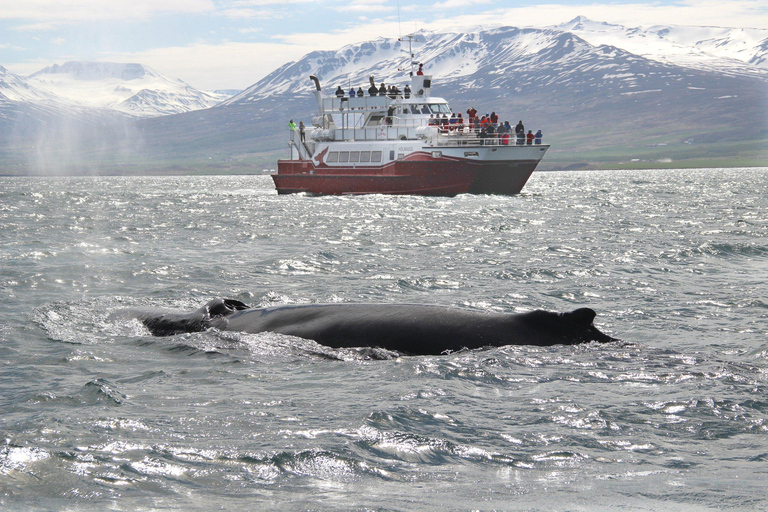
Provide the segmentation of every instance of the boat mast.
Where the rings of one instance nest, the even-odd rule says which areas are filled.
[[[405,36],[398,38],[398,41],[408,41],[409,45],[408,53],[408,57],[410,65],[409,76],[414,76],[414,64],[415,66],[414,58],[414,54],[412,50],[412,42],[416,40],[415,36],[413,34],[409,34]],[[400,71],[407,71],[401,68]]]

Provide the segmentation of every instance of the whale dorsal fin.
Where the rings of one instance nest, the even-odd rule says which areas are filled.
[[[593,321],[596,316],[596,312],[589,308],[580,308],[573,311],[565,314],[575,322],[579,324],[587,326],[591,325]]]
[[[219,316],[226,316],[240,310],[248,309],[250,307],[242,302],[232,299],[215,299],[206,304],[205,308],[211,318]]]

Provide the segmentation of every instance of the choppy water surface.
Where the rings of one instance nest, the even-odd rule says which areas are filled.
[[[768,472],[768,169],[536,173],[521,196],[461,196],[456,198],[276,196],[268,177],[0,179],[0,507],[4,510],[651,510],[766,509]],[[106,315],[125,306],[192,309],[215,297],[231,297],[256,305],[311,302],[403,302],[451,305],[486,311],[569,310],[586,305],[598,311],[597,326],[622,342],[571,347],[509,347],[426,357],[332,349],[288,336],[209,332],[153,339],[139,324],[111,324]]]

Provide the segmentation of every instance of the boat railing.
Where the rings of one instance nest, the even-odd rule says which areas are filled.
[[[380,110],[388,108],[394,99],[387,96],[364,96],[360,97],[326,97],[322,99],[322,106],[325,113],[335,113],[353,110],[363,111],[374,110]]]

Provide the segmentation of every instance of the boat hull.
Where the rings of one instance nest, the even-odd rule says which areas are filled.
[[[426,152],[418,152],[380,166],[334,167],[308,160],[278,160],[278,173],[272,175],[278,194],[303,193],[322,195],[366,194],[395,194],[453,196],[464,193],[513,195],[520,192],[538,164],[539,159],[519,160],[498,160],[461,158],[448,155],[434,156]]]

